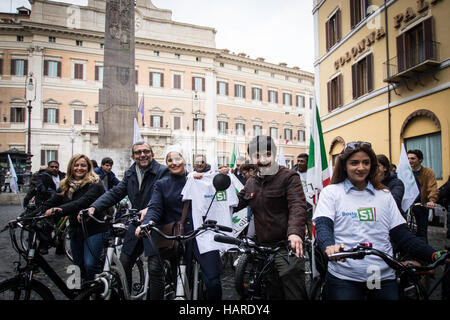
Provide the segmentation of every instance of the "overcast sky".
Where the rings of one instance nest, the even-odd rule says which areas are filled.
[[[220,49],[226,48],[235,53],[244,52],[254,59],[258,57],[264,57],[266,62],[275,63],[286,62],[289,67],[297,66],[306,71],[314,72],[313,64],[314,48],[312,6],[312,0],[185,0],[152,0],[155,6],[162,9],[168,9],[172,11],[172,19],[176,21],[216,28],[216,47]],[[14,12],[16,8],[23,5],[30,8],[28,0],[0,0],[0,12]],[[82,5],[87,4],[87,0],[59,0],[64,2]]]

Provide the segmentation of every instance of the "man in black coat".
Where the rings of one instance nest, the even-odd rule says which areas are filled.
[[[52,196],[56,192],[59,187],[59,182],[65,178],[66,174],[63,172],[59,171],[59,161],[53,160],[48,162],[48,167],[44,170],[38,172],[41,172],[37,175],[35,180],[36,186],[35,202],[37,206],[41,205]]]
[[[147,206],[151,198],[154,184],[158,179],[170,175],[166,166],[159,163],[153,158],[154,156],[151,146],[145,142],[141,141],[134,144],[132,148],[132,158],[135,162],[125,173],[123,179],[116,186],[109,190],[95,201],[89,209],[89,214],[93,214],[97,211],[102,211],[118,203],[127,195],[133,208],[141,211],[141,216],[140,221],[142,222],[147,211]],[[130,225],[125,236],[121,253],[120,259],[126,273],[129,287],[131,287],[132,273],[132,268],[137,258],[142,254],[144,246],[143,239],[138,239],[135,235],[136,226]]]
[[[112,171],[113,164],[113,160],[109,157],[106,157],[102,159],[101,163],[101,167],[98,167],[94,169],[95,173],[98,174],[105,188],[105,190],[108,190],[112,188],[117,185],[120,181]]]

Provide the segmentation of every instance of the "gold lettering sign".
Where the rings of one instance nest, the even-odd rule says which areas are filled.
[[[411,7],[407,7],[404,14],[400,13],[396,15],[393,17],[394,21],[394,28],[398,29],[401,25],[402,21],[406,23],[410,21],[416,17],[416,13],[414,11]],[[418,13],[422,13],[429,9],[429,5],[428,1],[422,0],[417,0],[417,6],[416,10]],[[438,2],[443,0],[431,0],[430,2],[433,6]]]

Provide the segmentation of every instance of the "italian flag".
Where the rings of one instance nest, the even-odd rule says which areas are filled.
[[[309,203],[315,206],[317,201],[316,199],[316,195],[318,196],[321,190],[330,183],[330,176],[328,168],[328,164],[324,142],[319,112],[317,104],[313,110],[313,116],[311,128],[310,146],[309,151],[307,175],[307,189],[305,193],[306,198]]]
[[[235,168],[236,164],[236,160],[239,156],[239,151],[238,147],[237,142],[234,142],[233,150],[232,153],[230,163],[230,168],[233,169]]]

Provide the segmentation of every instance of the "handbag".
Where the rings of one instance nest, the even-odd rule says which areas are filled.
[[[169,223],[164,225],[159,228],[164,233],[168,235],[184,235],[184,223],[186,219],[188,210],[189,210],[190,200],[184,202],[181,220]],[[157,242],[157,247],[159,250],[161,256],[167,259],[171,260],[176,257],[178,250],[179,242],[175,240],[168,240],[160,236],[159,235]]]

